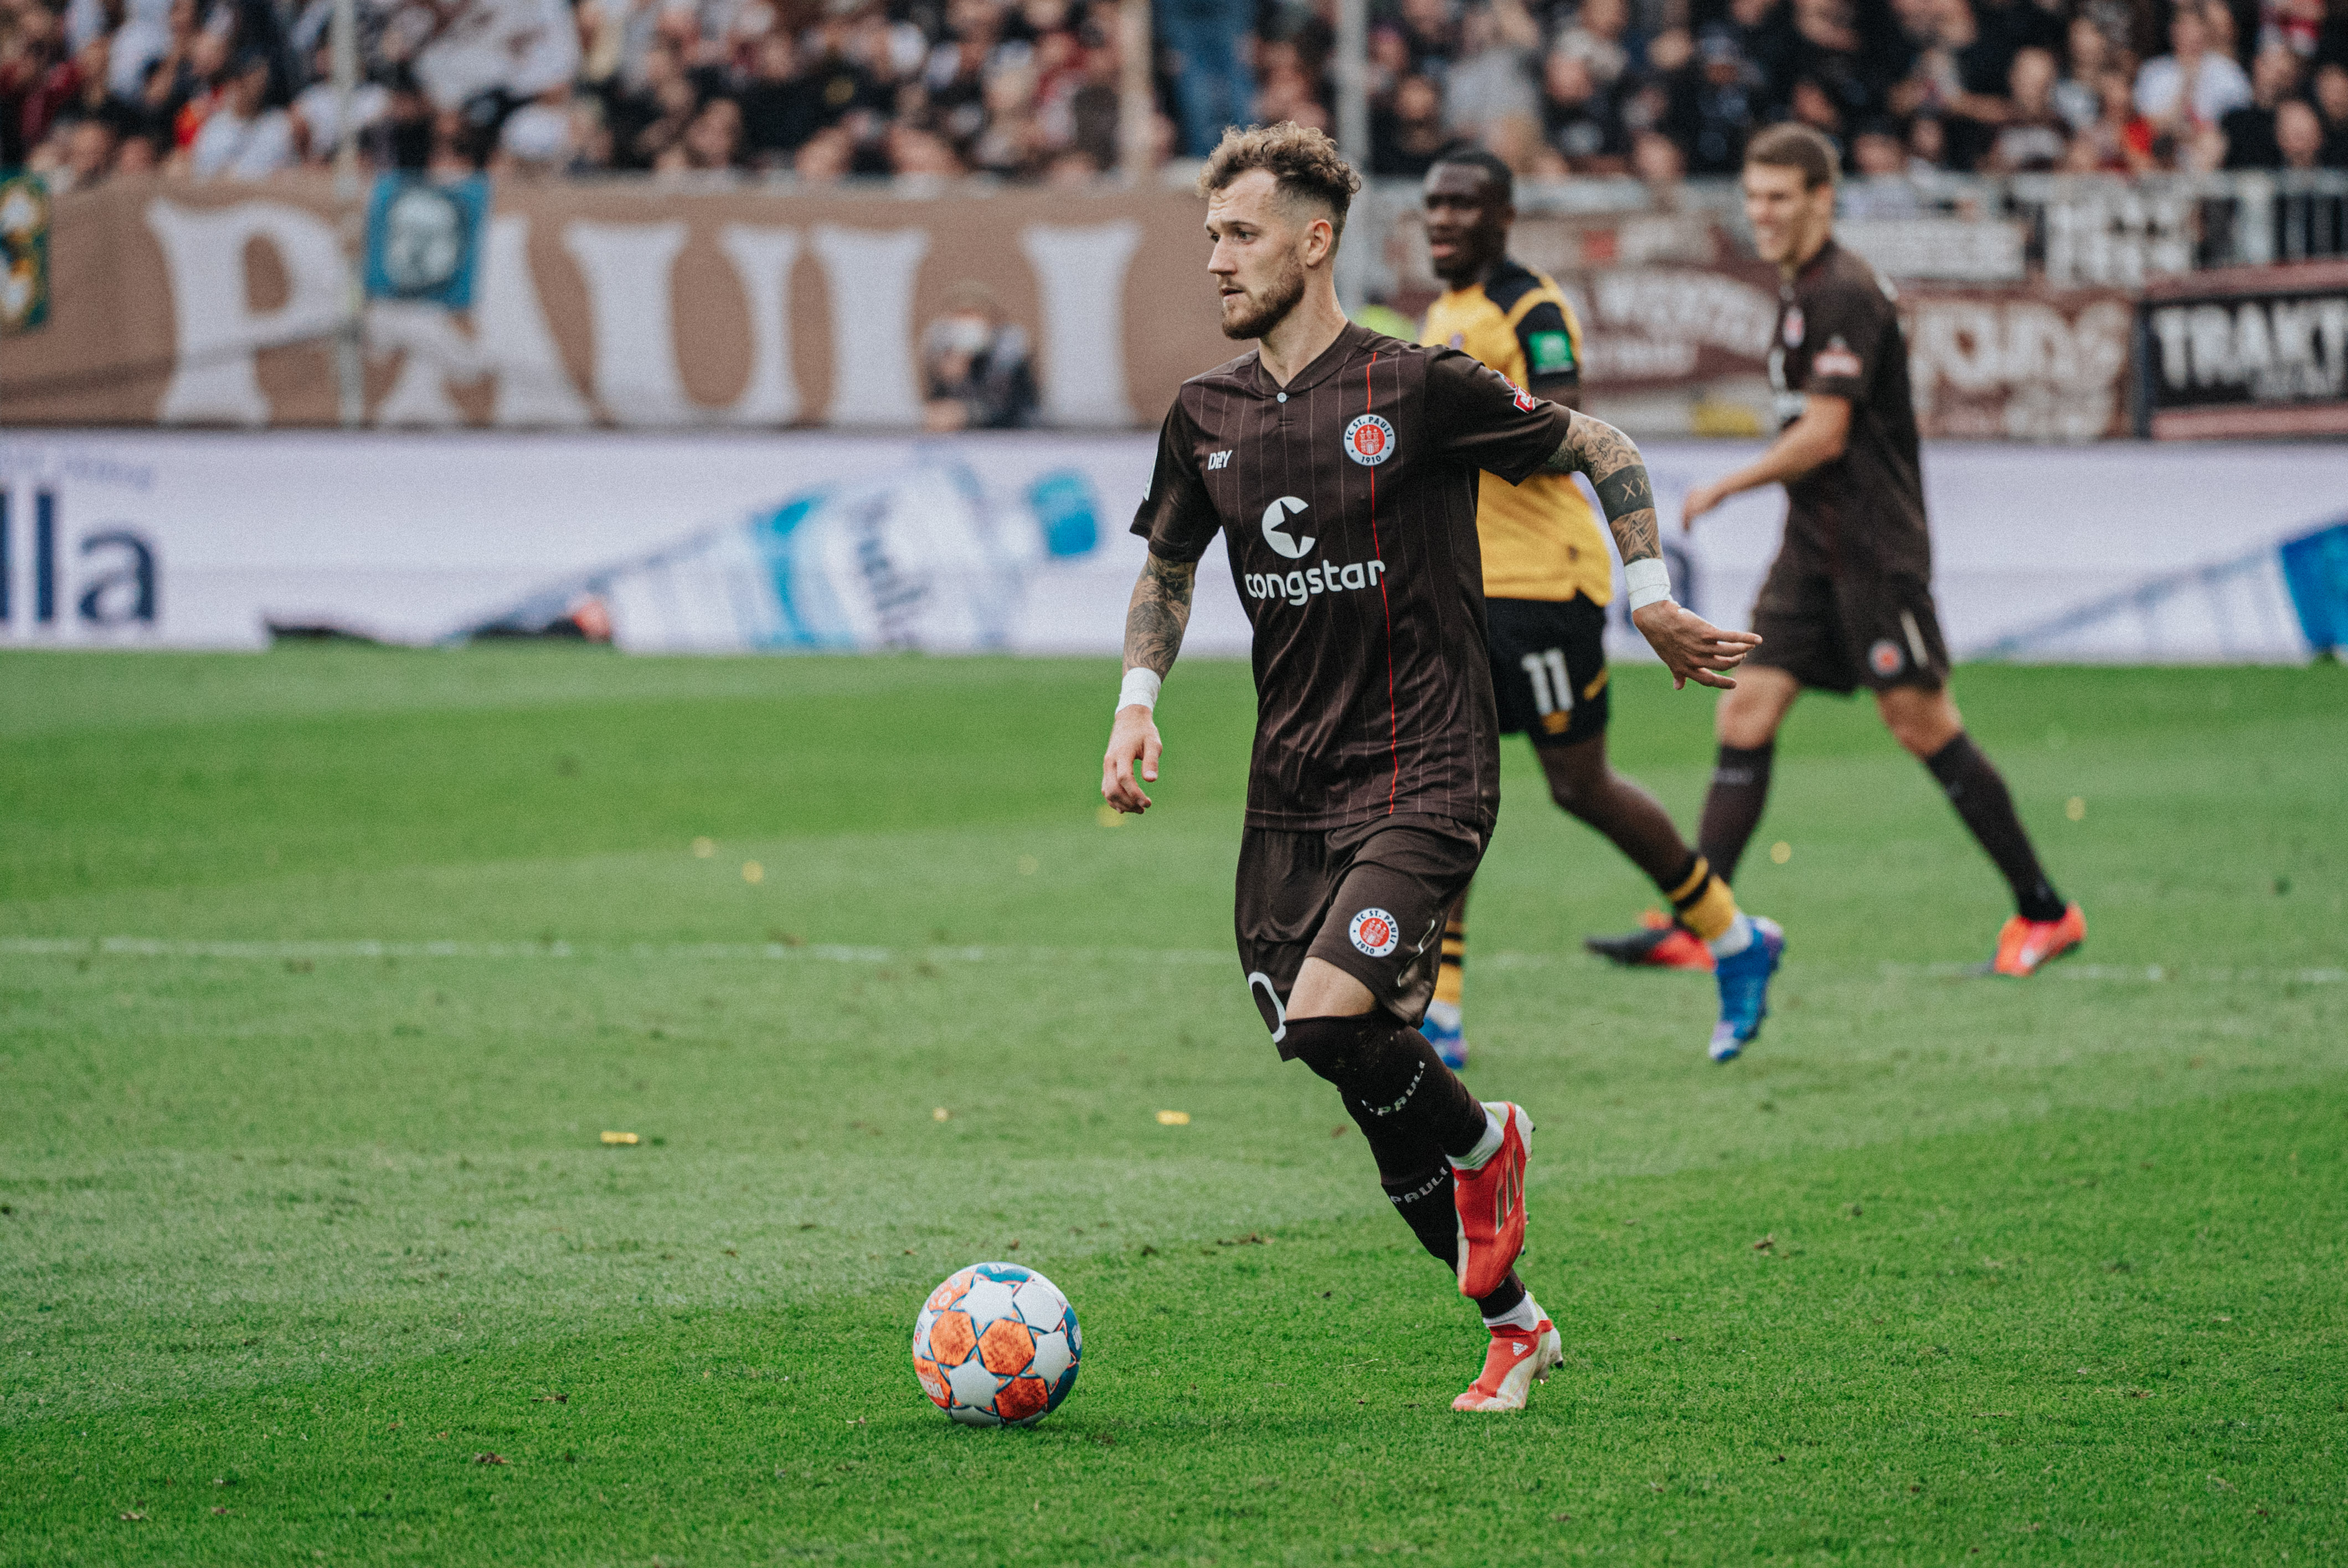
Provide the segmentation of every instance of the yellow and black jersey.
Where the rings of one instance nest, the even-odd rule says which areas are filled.
[[[1589,500],[1569,475],[1538,474],[1515,487],[1488,473],[1481,477],[1478,518],[1487,598],[1556,601],[1581,596],[1601,606],[1612,600],[1612,569],[1607,539]],[[1459,349],[1538,395],[1554,395],[1578,385],[1581,355],[1581,330],[1570,305],[1553,280],[1506,259],[1484,283],[1443,293],[1429,309],[1421,342]]]

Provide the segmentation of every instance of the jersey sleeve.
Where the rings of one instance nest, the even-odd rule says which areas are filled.
[[[1819,291],[1807,309],[1806,334],[1811,358],[1802,391],[1862,401],[1880,367],[1879,362],[1890,335],[1884,329],[1892,317],[1891,304],[1870,282],[1848,281]]]
[[[1514,486],[1536,472],[1564,441],[1571,415],[1561,405],[1540,399],[1463,353],[1446,349],[1436,351],[1426,371],[1426,395],[1430,433],[1438,455],[1494,474]]]
[[[1167,560],[1195,562],[1202,557],[1221,523],[1197,466],[1195,428],[1179,395],[1163,423],[1150,485],[1129,531],[1148,540],[1150,553]]]
[[[1565,313],[1553,302],[1542,300],[1519,318],[1515,330],[1523,356],[1528,386],[1539,395],[1578,387],[1581,377],[1580,343]]]

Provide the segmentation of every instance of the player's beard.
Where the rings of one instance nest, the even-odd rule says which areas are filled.
[[[1239,314],[1231,310],[1231,296],[1225,296],[1221,330],[1227,337],[1235,340],[1259,339],[1275,328],[1301,300],[1306,285],[1306,272],[1301,262],[1292,254],[1287,258],[1282,271],[1260,294],[1243,293],[1236,297],[1241,302]]]

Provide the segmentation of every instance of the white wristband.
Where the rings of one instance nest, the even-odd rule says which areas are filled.
[[[1628,594],[1629,609],[1633,612],[1648,605],[1672,597],[1668,570],[1662,559],[1649,558],[1626,563],[1624,572]]]
[[[1146,668],[1135,667],[1125,671],[1117,702],[1118,711],[1134,704],[1153,710],[1162,684],[1162,677],[1156,672]]]

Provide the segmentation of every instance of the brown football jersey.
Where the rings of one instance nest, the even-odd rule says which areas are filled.
[[[1335,827],[1391,815],[1439,815],[1488,833],[1498,804],[1497,721],[1487,654],[1477,510],[1479,470],[1516,483],[1536,471],[1564,440],[1570,415],[1450,348],[1416,346],[1352,325],[1284,388],[1272,382],[1253,352],[1184,384],[1165,421],[1150,489],[1132,527],[1163,559],[1196,562],[1221,530],[1252,631],[1252,661],[1260,703],[1246,814],[1250,826],[1289,830]]]
[[[1807,559],[1871,576],[1930,577],[1931,556],[1921,478],[1918,431],[1910,389],[1908,352],[1891,292],[1869,263],[1829,241],[1781,291],[1781,307],[1768,364],[1782,425],[1799,415],[1805,394],[1818,393],[1847,398],[1852,408],[1844,456],[1788,482],[1787,546]]]

